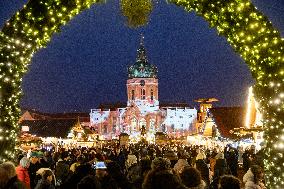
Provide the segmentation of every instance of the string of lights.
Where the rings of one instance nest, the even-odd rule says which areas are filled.
[[[284,77],[284,67],[283,69],[284,57],[283,49],[284,47],[284,40],[273,26],[266,16],[259,12],[249,0],[229,0],[223,1],[201,0],[171,0],[171,2],[179,6],[183,6],[188,11],[195,11],[198,16],[202,16],[211,26],[216,28],[219,35],[224,36],[235,51],[244,59],[256,81],[256,83],[253,90],[256,98],[260,105],[260,111],[263,116],[264,134],[264,138],[266,142],[266,147],[265,152],[267,156],[265,160],[265,174],[268,188],[284,188],[284,159],[283,155],[284,143],[284,130],[283,126],[284,112],[284,89],[283,85]]]
[[[22,95],[21,84],[23,75],[27,72],[29,64],[34,53],[41,48],[45,47],[50,40],[53,34],[60,31],[60,27],[64,25],[83,10],[87,9],[94,3],[98,3],[98,0],[77,0],[73,1],[57,0],[37,1],[39,0],[30,0],[27,4],[6,22],[0,33],[0,92],[1,96],[0,107],[0,111],[1,115],[0,120],[0,160],[4,161],[15,158],[15,148],[19,131],[18,121],[20,113],[19,100]]]

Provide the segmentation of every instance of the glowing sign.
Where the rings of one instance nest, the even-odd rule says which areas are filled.
[[[22,126],[22,131],[24,132],[28,132],[29,130],[29,126]]]

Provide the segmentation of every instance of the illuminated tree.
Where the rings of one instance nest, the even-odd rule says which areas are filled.
[[[263,116],[264,136],[266,143],[266,154],[268,158],[265,161],[265,170],[267,181],[267,185],[271,188],[284,188],[284,159],[283,155],[284,145],[284,129],[283,125],[284,119],[284,65],[284,40],[276,29],[274,29],[270,21],[260,12],[259,12],[249,0],[174,0],[170,1],[179,6],[183,6],[188,11],[195,11],[197,15],[201,16],[208,22],[211,27],[215,27],[219,35],[224,36],[235,51],[244,59],[256,81],[254,88],[255,95],[257,100],[260,104],[260,110]]]
[[[0,111],[1,115],[0,120],[0,160],[4,161],[15,157],[15,146],[19,129],[18,122],[20,110],[19,107],[19,101],[22,92],[20,87],[23,75],[26,73],[28,66],[34,53],[41,48],[45,47],[48,42],[50,42],[52,34],[59,31],[60,27],[65,24],[82,11],[90,7],[94,3],[100,2],[97,0],[48,0],[44,1],[36,0],[30,0],[26,5],[6,22],[0,33],[0,92],[1,96],[0,103]]]

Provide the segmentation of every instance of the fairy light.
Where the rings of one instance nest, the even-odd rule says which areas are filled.
[[[76,3],[71,3],[61,0],[51,1],[42,2],[37,0],[31,0],[21,10],[15,13],[9,21],[8,20],[0,33],[1,46],[5,47],[0,49],[0,83],[1,95],[0,110],[1,114],[0,121],[0,161],[12,160],[15,156],[15,145],[17,140],[17,136],[19,132],[18,120],[20,114],[19,101],[22,92],[20,87],[23,75],[26,73],[28,64],[29,64],[35,52],[41,48],[46,46],[54,33],[60,30],[60,27],[69,21],[80,12],[90,7],[90,5],[99,2],[99,0],[88,0],[76,1]],[[35,14],[43,11],[36,9],[41,8],[48,10],[45,14],[41,15],[40,20]],[[47,19],[43,19],[44,16]]]
[[[174,4],[185,7],[185,10],[190,11],[194,10],[208,22],[211,27],[216,27],[219,35],[224,36],[235,51],[240,54],[248,66],[256,82],[253,90],[256,100],[258,108],[261,111],[258,120],[262,119],[262,124],[264,127],[264,138],[266,142],[266,150],[265,169],[266,183],[268,188],[284,188],[284,178],[282,175],[284,168],[284,157],[273,159],[276,154],[282,154],[284,151],[284,144],[283,140],[284,132],[283,125],[284,103],[284,89],[283,85],[284,77],[283,63],[284,59],[284,40],[276,29],[274,29],[270,21],[262,13],[257,10],[249,0],[213,1],[187,0],[169,0]],[[247,128],[251,119],[249,113],[252,108],[248,106],[247,115],[245,122]]]
[[[253,99],[252,87],[249,87],[249,91],[247,105],[246,117],[245,122],[245,126],[246,128],[250,128],[250,124],[251,118],[252,109],[251,105],[252,107],[252,102],[251,102]]]

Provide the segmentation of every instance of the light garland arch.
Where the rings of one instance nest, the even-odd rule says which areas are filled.
[[[284,188],[284,157],[283,153],[284,147],[284,85],[284,40],[279,33],[262,13],[257,10],[249,0],[169,0],[170,2],[183,7],[188,11],[194,11],[205,19],[211,27],[215,27],[219,35],[226,37],[228,42],[239,55],[244,59],[256,81],[254,88],[256,98],[260,104],[264,120],[266,147],[265,171],[268,187],[272,189],[277,188]],[[44,1],[36,0],[31,0],[7,22],[0,33],[0,127],[0,160],[4,161],[15,157],[15,146],[19,129],[17,124],[20,112],[19,105],[19,101],[22,92],[20,86],[23,77],[34,53],[45,46],[51,39],[52,34],[58,32],[61,26],[65,24],[82,11],[89,8],[92,4],[100,2],[97,0],[48,0]],[[124,14],[131,18],[132,6],[128,11],[126,6],[122,3]],[[149,14],[150,7],[148,5],[145,15]],[[126,2],[126,0],[120,0]]]

